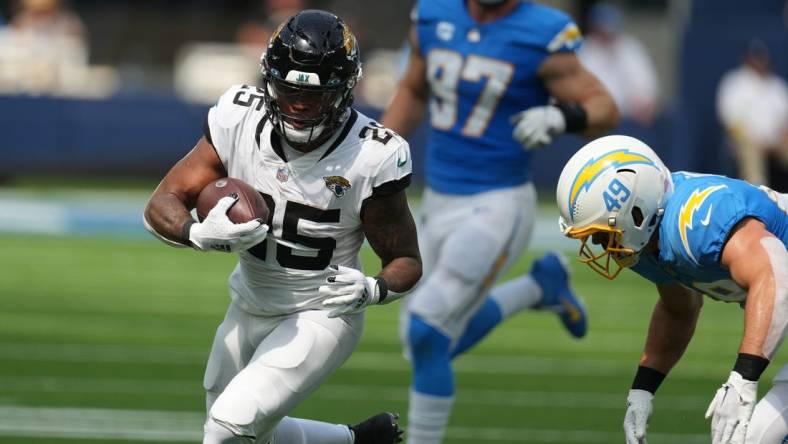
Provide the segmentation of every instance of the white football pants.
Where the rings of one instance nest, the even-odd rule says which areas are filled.
[[[310,395],[322,382],[345,362],[355,348],[362,334],[364,321],[362,313],[332,319],[327,317],[328,311],[313,310],[278,316],[259,316],[248,313],[232,302],[222,323],[217,330],[204,378],[208,414],[215,421],[238,435],[256,437],[256,443],[268,443],[273,433],[274,429],[284,416]]]
[[[788,364],[785,364],[773,379],[772,389],[756,404],[746,435],[745,444],[782,444],[788,442]]]
[[[400,331],[402,339],[406,338],[409,312],[417,315],[455,341],[462,335],[468,322],[483,303],[488,291],[499,277],[521,256],[528,244],[537,214],[536,192],[532,183],[519,186],[465,196],[443,194],[427,189],[423,196],[418,224],[418,234],[424,275],[418,288],[401,304]]]

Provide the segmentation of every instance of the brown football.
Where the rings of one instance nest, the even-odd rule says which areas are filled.
[[[235,223],[243,223],[258,218],[267,223],[269,215],[269,209],[262,195],[250,185],[238,179],[226,177],[214,181],[205,186],[199,194],[196,204],[196,210],[199,221],[202,222],[210,211],[222,197],[234,194],[238,196],[238,200],[227,212],[228,218]]]

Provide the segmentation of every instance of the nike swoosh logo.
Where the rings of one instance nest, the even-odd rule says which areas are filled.
[[[713,205],[714,204],[710,204],[709,208],[705,217],[705,218],[700,221],[700,224],[706,226],[710,223],[710,216],[712,211]]]
[[[570,321],[573,323],[579,322],[582,318],[582,313],[564,297],[561,297],[560,301],[565,311],[569,316]]]
[[[401,167],[405,165],[408,161],[409,157],[409,154],[407,150],[404,149],[403,150],[401,146],[399,150],[398,148],[397,159],[397,167]],[[403,155],[404,153],[404,159],[401,159],[401,155]]]

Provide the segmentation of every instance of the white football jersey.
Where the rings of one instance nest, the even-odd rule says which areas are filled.
[[[331,263],[361,269],[358,253],[364,239],[361,223],[362,208],[366,198],[398,192],[409,185],[412,169],[408,143],[393,132],[380,126],[377,122],[352,109],[345,122],[328,141],[318,148],[295,159],[288,159],[280,138],[267,118],[262,89],[238,84],[230,88],[209,111],[205,127],[205,135],[215,148],[229,176],[250,184],[262,194],[271,212],[268,222],[270,230],[265,241],[240,254],[240,261],[230,278],[231,293],[247,311],[263,314],[281,314],[321,307],[322,300],[317,291],[328,275],[327,268]]]

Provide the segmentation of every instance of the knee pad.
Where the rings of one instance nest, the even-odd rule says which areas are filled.
[[[253,444],[255,441],[255,437],[251,436],[242,436],[237,434],[224,424],[217,421],[209,415],[209,416],[204,425],[204,433],[203,444]]]

